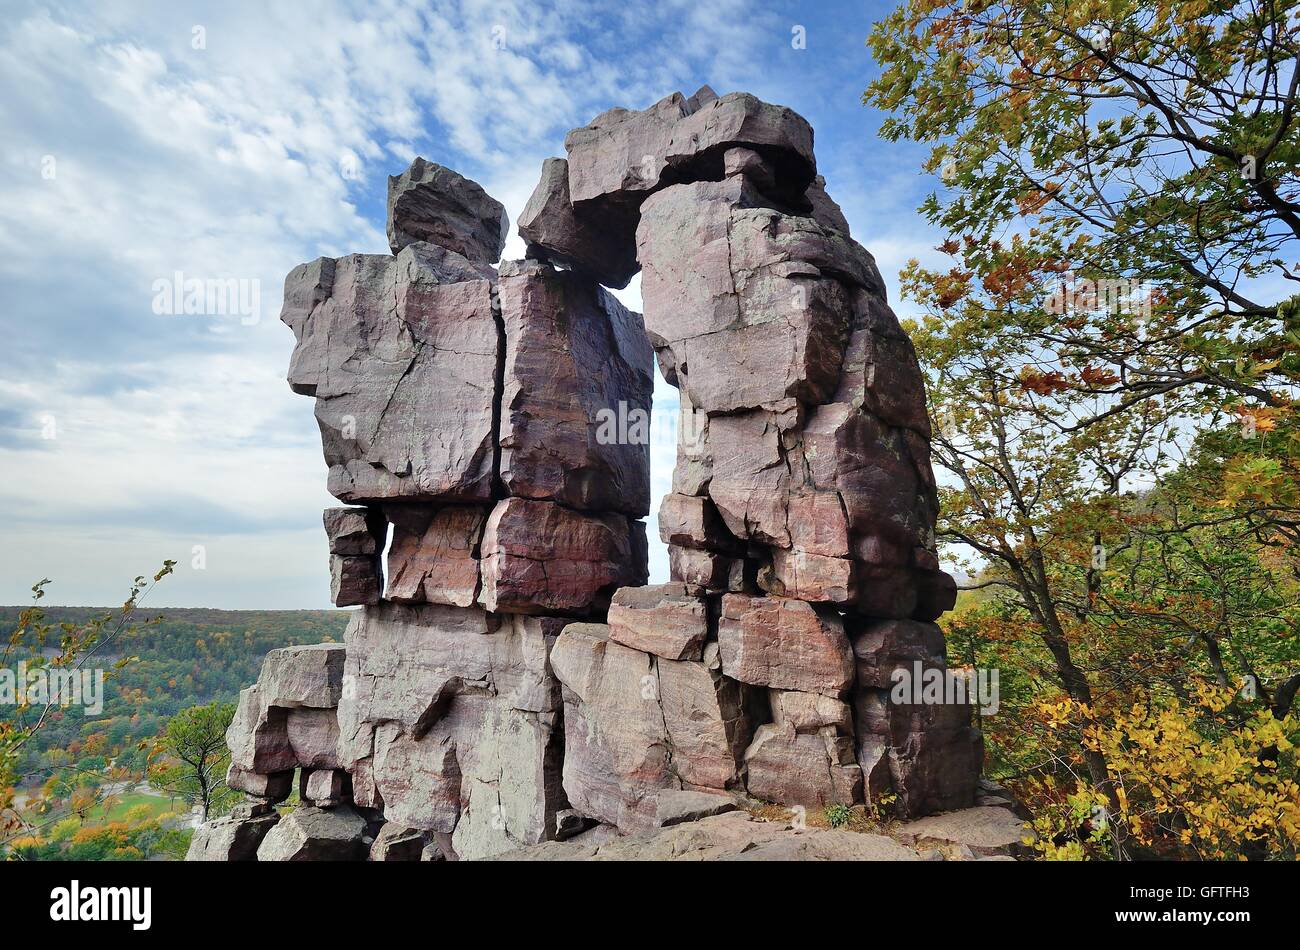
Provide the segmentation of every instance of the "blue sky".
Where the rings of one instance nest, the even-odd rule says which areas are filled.
[[[323,255],[384,251],[385,180],[419,154],[478,180],[517,217],[547,156],[563,154],[563,134],[614,105],[641,109],[674,90],[745,90],[803,113],[815,127],[818,164],[860,241],[876,255],[897,311],[896,273],[910,256],[933,260],[939,238],[914,211],[934,180],[919,174],[923,150],[878,139],[879,114],[861,104],[861,91],[876,72],[864,39],[888,3],[771,4],[721,1],[710,3],[335,3],[305,4],[67,3],[14,6],[0,21],[0,320],[6,357],[0,364],[0,604],[25,603],[33,581],[52,577],[48,603],[119,603],[130,578],[174,557],[178,570],[150,598],[151,605],[275,608],[328,607],[328,575],[320,509],[330,504],[311,399],[291,395],[283,378],[294,338],[278,320],[283,276],[297,263]],[[213,315],[155,314],[154,285],[180,271],[186,278],[235,279],[260,290],[256,313]],[[655,450],[655,499],[666,490],[673,450]],[[652,556],[652,575],[667,574],[661,549]],[[505,256],[521,257],[523,243],[513,234]],[[639,308],[636,282],[620,297]]]

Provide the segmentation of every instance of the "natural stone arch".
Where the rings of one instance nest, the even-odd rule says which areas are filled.
[[[982,751],[966,705],[895,702],[890,688],[898,674],[944,670],[944,637],[932,621],[952,605],[955,589],[934,555],[935,498],[924,390],[912,347],[886,303],[883,280],[817,176],[811,127],[792,111],[740,93],[719,97],[706,87],[688,98],[677,93],[640,112],[612,109],[566,137],[566,159],[550,159],[519,223],[529,257],[493,268],[504,243],[504,210],[476,184],[422,158],[390,182],[388,231],[393,253],[318,260],[289,274],[283,318],[298,338],[288,378],[295,391],[314,397],[333,494],[355,507],[325,513],[336,604],[363,604],[349,627],[343,663],[300,670],[301,687],[335,697],[336,757],[303,759],[290,741],[264,760],[253,753],[286,721],[281,690],[249,688],[231,730],[232,782],[251,797],[246,810],[195,847],[248,854],[251,834],[269,858],[354,854],[357,823],[386,842],[419,836],[428,855],[482,857],[600,823],[625,834],[679,819],[704,791],[814,808],[892,793],[906,815],[971,805]],[[690,419],[658,527],[670,550],[672,582],[646,588],[644,517],[649,508],[648,446],[597,437],[602,412],[650,407],[652,349]],[[290,768],[302,770],[303,818],[268,834],[268,808]],[[642,268],[645,317],[626,310],[600,284],[622,287]],[[393,533],[385,585],[379,558],[387,530]]]

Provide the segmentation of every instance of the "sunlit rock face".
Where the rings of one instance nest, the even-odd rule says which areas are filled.
[[[946,671],[943,634],[931,621],[952,607],[956,587],[940,570],[932,538],[937,511],[924,388],[913,348],[888,306],[880,274],[817,173],[810,125],[788,108],[704,88],[689,97],[676,93],[641,111],[614,108],[566,136],[566,156],[548,159],[519,223],[527,259],[498,263],[508,227],[503,208],[472,180],[421,158],[389,181],[388,232],[392,254],[320,258],[288,274],[282,318],[297,338],[288,375],[292,390],[314,398],[329,489],[345,505],[324,512],[332,598],[355,609],[343,643],[276,651],[243,695],[229,734],[231,783],[247,802],[195,836],[194,860],[449,860],[497,856],[575,834],[628,835],[718,815],[745,798],[805,809],[891,799],[905,816],[962,808],[974,802],[983,746],[965,702],[933,702],[896,686],[917,670]],[[672,582],[647,587],[645,517],[650,510],[648,424],[655,361],[682,398],[677,465],[657,525],[669,548]],[[626,310],[605,288],[621,288],[640,270],[645,315]],[[304,805],[284,819],[274,810],[296,783]]]

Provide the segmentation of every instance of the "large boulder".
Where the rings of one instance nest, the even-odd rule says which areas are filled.
[[[327,810],[304,805],[295,809],[280,821],[266,834],[257,850],[257,861],[353,861],[365,859],[371,842],[366,839],[367,822],[355,811],[346,805]]]
[[[649,416],[651,405],[653,356],[639,315],[623,307],[611,294],[572,272],[557,271],[536,261],[504,264],[498,290],[506,340],[500,435],[500,478],[511,496],[553,501],[580,510],[643,516],[649,511]]]
[[[345,646],[336,642],[278,648],[268,652],[263,661],[258,683],[267,704],[288,709],[303,707],[326,709],[336,707],[341,694],[345,659]]]
[[[486,610],[528,614],[559,613],[581,616],[604,611],[615,588],[643,585],[647,578],[647,546],[644,523],[616,514],[578,512],[554,503],[511,497],[497,504],[487,522],[482,545],[482,589],[479,600]]]
[[[206,822],[195,829],[185,859],[187,861],[254,861],[258,859],[258,849],[266,835],[280,820],[279,813],[272,812],[246,817],[227,816]]]
[[[808,261],[791,258],[800,248],[793,238],[782,241],[788,221],[816,225],[809,219],[788,217],[773,209],[746,206],[751,200],[746,182],[733,179],[673,186],[646,200],[637,233],[638,250],[644,269],[642,284],[647,330],[668,344],[677,365],[690,367],[686,384],[693,407],[709,414],[755,409],[791,396],[815,404],[832,396],[838,384],[849,301],[843,284]]]
[[[487,194],[479,184],[444,166],[417,157],[402,175],[388,177],[387,234],[392,253],[396,254],[411,243],[423,241],[453,251],[474,262],[490,265],[499,261],[508,233],[509,222],[504,206]]]
[[[404,248],[396,257],[355,254],[337,260],[325,258],[295,268],[286,279],[282,320],[292,328],[298,341],[290,363],[289,382],[295,392],[314,396],[332,495],[349,503],[367,503],[399,499],[451,502],[482,501],[491,498],[494,470],[495,377],[501,348],[492,295],[493,269],[431,244],[417,243]]]
[[[752,729],[741,685],[718,676],[703,662],[669,660],[626,647],[610,639],[609,628],[601,624],[569,624],[557,640],[550,660],[563,687],[565,740],[564,791],[576,811],[626,832],[658,827],[658,798],[663,791],[728,789],[738,784],[737,757]]]

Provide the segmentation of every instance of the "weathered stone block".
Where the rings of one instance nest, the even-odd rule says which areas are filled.
[[[397,499],[458,502],[490,499],[493,484],[495,391],[491,383],[497,372],[500,343],[493,302],[491,268],[429,244],[416,243],[395,256],[352,255],[336,260],[324,258],[295,268],[286,279],[282,320],[292,328],[298,341],[290,363],[289,382],[295,392],[314,396],[325,458],[330,468],[329,491],[345,502],[366,503]]]
[[[707,606],[703,598],[689,593],[685,585],[670,583],[643,587],[624,587],[615,592],[608,613],[609,639],[625,646],[671,660],[701,660],[703,644],[709,633]]]
[[[643,516],[649,511],[649,423],[653,356],[639,314],[627,310],[610,294],[577,274],[555,270],[538,262],[516,262],[503,267],[498,289],[506,342],[500,437],[502,483],[513,496],[558,502],[575,509]]]
[[[345,805],[328,810],[305,806],[300,806],[282,819],[266,834],[257,850],[257,861],[345,861],[364,860],[368,851],[368,842],[364,841],[366,821],[351,808]]]
[[[498,503],[488,520],[482,547],[482,589],[479,599],[484,608],[494,612],[587,614],[604,610],[614,589],[624,586],[639,586],[645,583],[647,549],[643,523],[615,514],[586,514],[548,502],[511,498]]]
[[[450,506],[436,509],[421,505],[385,505],[385,512],[393,524],[393,541],[388,553],[389,578],[385,598],[396,603],[426,603],[465,607],[473,606],[480,587],[479,557],[482,534],[487,515],[486,508],[467,506]]]
[[[783,598],[727,594],[722,598],[722,613],[717,630],[723,674],[740,682],[782,689],[791,689],[837,697],[842,696],[854,680],[853,654],[840,617],[833,611],[800,601]]]
[[[417,157],[408,169],[398,176],[390,176],[388,181],[387,232],[391,249],[395,255],[412,242],[424,241],[455,252],[472,261],[490,265],[499,261],[508,233],[509,222],[503,205],[489,196],[479,184],[448,168]]]

